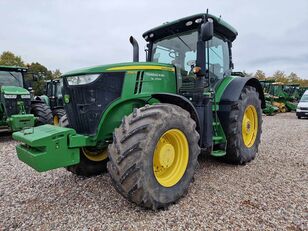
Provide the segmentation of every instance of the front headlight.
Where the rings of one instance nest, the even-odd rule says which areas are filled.
[[[21,95],[21,98],[24,99],[30,99],[30,95]]]
[[[100,75],[101,74],[90,74],[88,75],[71,76],[70,76],[66,78],[68,82],[69,85],[78,85],[87,84],[95,81]]]
[[[16,99],[17,97],[17,95],[12,95],[4,94],[4,98],[9,99]]]

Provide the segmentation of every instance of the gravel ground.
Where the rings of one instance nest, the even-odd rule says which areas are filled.
[[[176,204],[163,211],[151,211],[140,208],[126,201],[115,191],[107,174],[88,179],[77,177],[62,169],[52,171],[45,173],[37,173],[17,159],[14,147],[17,143],[6,136],[0,136],[0,230],[34,230],[152,230],[248,230],[308,230],[308,120],[299,120],[291,112],[270,117],[264,117],[262,140],[258,156],[254,161],[245,166],[234,166],[221,163],[211,159],[201,162],[194,181],[190,188],[187,196],[183,198]]]

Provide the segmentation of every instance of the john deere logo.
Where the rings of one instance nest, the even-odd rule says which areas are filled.
[[[64,101],[67,105],[68,104],[70,100],[70,96],[66,94],[64,96]]]

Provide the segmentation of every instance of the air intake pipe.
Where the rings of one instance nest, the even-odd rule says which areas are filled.
[[[133,62],[139,62],[139,46],[137,40],[132,36],[130,36],[129,40],[133,47]]]

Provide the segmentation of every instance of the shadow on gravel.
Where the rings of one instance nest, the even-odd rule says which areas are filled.
[[[12,132],[0,132],[0,143],[4,143],[8,141],[11,141],[12,140],[11,133]]]

